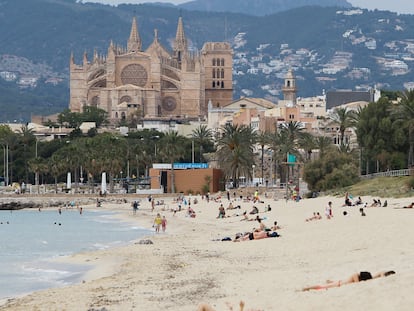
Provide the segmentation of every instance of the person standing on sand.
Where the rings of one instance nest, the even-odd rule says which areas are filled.
[[[162,231],[165,232],[166,230],[167,221],[165,216],[163,216],[162,219],[161,223]]]
[[[159,213],[158,213],[154,220],[154,224],[153,225],[155,228],[156,233],[159,233],[160,231],[160,227],[162,223],[162,219]]]
[[[327,218],[327,219],[331,219],[333,217],[332,208],[332,203],[333,202],[329,201],[327,206],[325,210],[325,214]]]
[[[135,200],[133,203],[133,215],[136,215],[138,208],[138,202]]]
[[[225,216],[225,208],[224,210],[223,204],[220,204],[219,210],[219,214],[218,214],[217,218],[224,218]]]

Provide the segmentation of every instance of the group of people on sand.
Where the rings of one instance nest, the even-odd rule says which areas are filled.
[[[255,219],[259,225],[258,228],[254,228],[251,232],[246,232],[242,234],[240,233],[236,234],[235,237],[233,241],[236,242],[251,240],[256,240],[273,237],[280,237],[280,234],[276,231],[282,228],[278,225],[277,221],[274,221],[273,225],[271,227],[267,227],[264,223],[262,218],[261,218],[257,215]]]
[[[362,198],[359,196],[355,201],[352,201],[353,199],[352,195],[347,192],[346,191],[344,205],[342,206],[354,206],[363,205],[364,207],[368,207],[368,203],[367,202],[363,202]],[[386,199],[383,204],[381,201],[382,200],[378,198],[378,199],[373,198],[373,201],[370,207],[387,207],[388,205],[388,203]]]
[[[161,228],[164,233],[166,230],[167,221],[165,216],[160,217],[162,216],[158,212],[154,220],[153,227],[155,228],[155,232],[158,233],[159,233]]]
[[[317,220],[321,220],[322,218],[322,217],[319,212],[313,212],[313,216],[310,217],[306,219],[307,223],[309,221]]]

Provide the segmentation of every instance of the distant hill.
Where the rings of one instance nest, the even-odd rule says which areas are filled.
[[[192,49],[199,50],[206,41],[230,41],[234,50],[234,98],[245,96],[263,97],[276,102],[281,96],[280,92],[287,69],[293,68],[297,77],[298,95],[303,97],[319,95],[325,90],[338,89],[363,89],[375,87],[396,90],[414,86],[414,47],[413,43],[414,15],[401,15],[386,11],[373,11],[332,7],[308,6],[264,16],[257,16],[235,13],[191,11],[174,6],[161,6],[149,4],[111,6],[91,3],[82,4],[74,0],[2,0],[0,7],[0,72],[0,121],[19,119],[28,121],[32,113],[50,114],[62,111],[69,104],[69,60],[72,52],[76,63],[81,64],[84,51],[91,58],[95,51],[105,57],[111,40],[117,45],[126,46],[133,16],[137,17],[139,30],[145,50],[153,40],[154,29],[158,29],[159,40],[168,50],[175,35],[178,17],[183,16],[185,32]],[[36,83],[22,88],[18,81],[22,78],[36,79]]]
[[[225,12],[240,13],[250,15],[262,16],[290,10],[296,8],[307,6],[334,7],[349,8],[353,6],[345,0],[294,0],[296,1],[288,0],[195,0],[178,5],[178,7],[188,10],[192,10],[212,12]]]

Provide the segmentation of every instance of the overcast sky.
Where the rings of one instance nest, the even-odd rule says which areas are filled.
[[[363,8],[372,9],[387,10],[400,13],[410,14],[414,14],[414,0],[347,0],[354,6]],[[134,3],[134,4],[150,2],[167,2],[171,3],[178,4],[191,1],[189,0],[84,0],[81,2],[97,2],[107,4],[114,4],[114,5],[122,3]]]

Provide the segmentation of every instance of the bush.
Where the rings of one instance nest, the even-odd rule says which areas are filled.
[[[407,185],[408,189],[412,191],[414,188],[414,176],[411,176],[407,182]]]
[[[312,191],[324,191],[341,187],[346,187],[356,183],[359,179],[358,159],[354,155],[347,153],[342,153],[337,151],[333,151],[325,156],[309,163],[305,165],[303,178],[308,183],[308,188]]]

